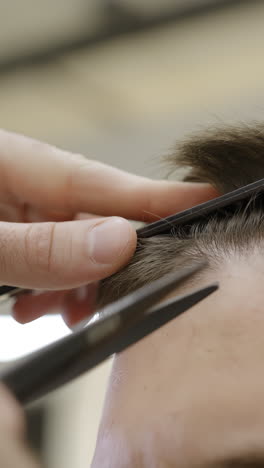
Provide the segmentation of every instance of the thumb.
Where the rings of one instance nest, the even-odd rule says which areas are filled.
[[[28,288],[68,289],[99,280],[112,274],[128,262],[136,247],[136,232],[127,220],[118,217],[100,218],[87,220],[56,223],[49,222],[28,224],[0,222],[0,283],[7,284]]]

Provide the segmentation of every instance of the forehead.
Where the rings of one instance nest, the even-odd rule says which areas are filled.
[[[163,460],[161,465],[156,466],[194,467],[220,460],[224,453],[228,456],[246,453],[255,442],[249,434],[254,434],[257,424],[264,429],[264,414],[262,410],[264,383],[263,369],[264,341],[264,317],[262,304],[263,292],[264,264],[259,252],[253,252],[248,259],[239,258],[227,259],[222,268],[216,272],[208,271],[201,281],[205,284],[213,279],[220,280],[220,290],[216,293],[171,323],[116,357],[113,369],[108,397],[110,404],[105,411],[104,422],[107,427],[110,420],[115,423],[111,427],[127,435],[122,447],[135,457],[139,452]],[[183,458],[179,465],[179,452]]]

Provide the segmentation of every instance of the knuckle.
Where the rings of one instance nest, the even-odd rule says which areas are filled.
[[[25,239],[25,251],[26,261],[30,267],[32,267],[37,271],[46,273],[52,270],[52,255],[54,239],[54,234],[56,223],[54,222],[46,222],[48,223],[34,224],[30,225],[27,229]]]

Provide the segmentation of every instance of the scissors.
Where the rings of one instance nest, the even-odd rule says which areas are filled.
[[[141,288],[125,297],[99,310],[97,314],[98,319],[83,327],[83,324],[72,334],[24,358],[0,373],[0,381],[6,384],[22,404],[28,403],[46,394],[96,366],[112,354],[120,352],[172,320],[215,291],[219,287],[216,283],[169,300],[159,305],[155,305],[169,294],[180,283],[204,268],[203,262],[185,268],[180,272],[170,274]],[[262,179],[218,198],[153,223],[136,231],[139,239],[168,233],[179,225],[191,223],[195,219],[205,217],[219,209],[248,198],[253,195],[257,196],[264,191],[264,179]],[[0,299],[6,299],[11,295],[25,290],[10,286],[1,286],[0,291]]]
[[[212,293],[219,287],[216,283],[196,290],[190,293],[167,300],[159,305],[155,305],[168,295],[174,288],[206,266],[204,262],[200,263],[184,268],[181,272],[169,274],[141,288],[119,300],[99,310],[97,314],[97,319],[83,327],[81,323],[72,334],[21,359],[0,373],[0,381],[5,384],[21,404],[27,404],[57,388],[96,366],[114,353],[118,353],[148,335],[185,311]]]

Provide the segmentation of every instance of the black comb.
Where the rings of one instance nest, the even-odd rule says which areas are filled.
[[[217,210],[232,204],[232,203],[246,199],[253,195],[264,191],[264,179],[262,179],[257,181],[209,201],[195,206],[147,225],[137,230],[138,238],[146,238],[163,234],[168,234],[174,226],[182,225],[188,222],[204,217]]]

